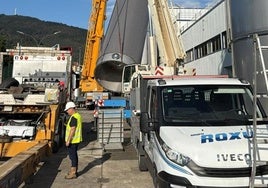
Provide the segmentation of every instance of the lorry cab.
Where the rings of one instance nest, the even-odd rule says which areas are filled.
[[[257,117],[257,134],[263,136],[268,134],[267,123],[264,119],[266,116],[263,109],[258,102],[255,108],[253,104],[253,95],[249,83],[238,79],[224,78],[200,78],[161,79],[152,79],[146,81],[146,90],[144,94],[141,94],[141,102],[145,105],[141,105],[140,128],[142,136],[142,142],[144,153],[144,164],[143,169],[149,169],[151,173],[156,187],[248,187],[252,170],[253,150],[252,142],[254,117]],[[264,181],[268,182],[268,167],[266,163],[257,166],[257,182]],[[257,148],[259,160],[264,161],[268,161],[268,148],[262,149],[265,146],[260,144]]]

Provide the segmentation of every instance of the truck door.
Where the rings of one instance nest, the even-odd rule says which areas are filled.
[[[148,96],[148,108],[149,118],[151,118],[152,122],[151,121],[151,126],[156,127],[155,123],[157,123],[157,100],[158,102],[157,98],[156,91],[153,89],[148,88],[148,92],[147,90]],[[146,135],[145,140],[145,150],[152,161],[154,161],[154,157],[153,153],[155,146],[155,131],[151,131]]]

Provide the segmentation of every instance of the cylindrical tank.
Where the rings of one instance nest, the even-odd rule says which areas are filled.
[[[247,80],[253,85],[254,65],[255,60],[254,57],[254,47],[253,34],[259,34],[261,43],[266,46],[268,45],[268,24],[267,20],[268,16],[268,0],[245,0],[241,1],[235,0],[229,0],[229,6],[231,26],[231,31],[233,44],[232,44],[234,76]],[[258,93],[264,93],[266,90],[266,86],[263,74],[258,74],[257,75],[257,81],[256,79]],[[268,69],[268,52],[263,51],[265,64]],[[266,99],[262,99],[262,103],[265,105],[265,109],[268,109],[268,104]],[[260,73],[261,69],[260,62],[257,65],[257,71]]]
[[[119,93],[121,92],[122,73],[124,65],[131,64],[140,64],[146,35],[147,31],[148,19],[148,12],[147,1],[143,0],[117,0],[115,4],[111,18],[102,44],[100,56],[98,60],[97,65],[95,71],[95,78],[99,84],[107,90]]]

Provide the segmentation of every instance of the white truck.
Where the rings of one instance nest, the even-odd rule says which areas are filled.
[[[53,47],[24,47],[19,45],[12,49],[7,49],[7,51],[13,58],[13,68],[12,77],[3,81],[0,85],[0,143],[2,147],[0,152],[0,156],[12,157],[24,151],[41,142],[47,142],[52,150],[56,152],[63,143],[64,139],[64,134],[66,115],[64,108],[66,101],[71,100],[72,95],[71,80],[72,49],[68,48],[61,48],[57,45]]]
[[[5,163],[1,164],[0,179],[0,187],[18,187],[36,172],[39,162],[51,152],[57,152],[64,142],[65,132],[65,123],[67,119],[67,115],[64,111],[65,103],[72,98],[71,78],[72,70],[71,71],[72,61],[72,48],[62,48],[58,45],[51,47],[24,47],[19,45],[12,49],[7,49],[7,53],[13,57],[13,69],[12,77],[3,81],[0,85],[0,158],[6,159],[9,158]]]
[[[266,115],[258,101],[256,106],[256,96],[252,92],[249,82],[224,76],[195,76],[177,75],[187,73],[195,75],[195,69],[190,67],[188,72],[181,64],[185,55],[179,36],[174,30],[168,9],[167,0],[148,0],[149,12],[149,32],[143,53],[147,68],[143,70],[138,70],[143,66],[132,64],[124,64],[124,69],[122,75],[122,91],[128,100],[129,108],[132,114],[129,120],[131,127],[131,140],[138,153],[139,167],[141,171],[149,170],[152,176],[155,187],[232,187],[252,187],[252,177],[256,184],[268,184],[268,153],[267,140],[263,137],[268,135],[267,121],[265,121]],[[160,76],[151,76],[156,68],[160,68]],[[255,159],[262,162],[257,164],[255,176]],[[121,70],[123,64],[119,65],[112,61]],[[260,143],[256,144],[256,137]],[[107,68],[108,72],[112,69]]]
[[[130,120],[132,131],[131,137],[134,145],[138,152],[139,162],[139,167],[141,171],[149,170],[152,176],[155,187],[248,187],[250,180],[253,161],[253,122],[254,112],[256,110],[257,124],[257,140],[261,142],[261,136],[267,136],[267,121],[262,120],[266,116],[263,109],[258,102],[255,110],[253,104],[253,96],[249,82],[233,78],[224,78],[224,76],[213,77],[203,76],[140,76],[137,87],[133,87],[130,93],[131,104],[132,116]],[[267,164],[268,158],[268,147],[263,143],[257,144],[256,151],[258,160],[263,162],[256,167],[256,184],[268,184],[268,168]]]

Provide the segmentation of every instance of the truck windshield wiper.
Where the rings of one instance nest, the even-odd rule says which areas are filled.
[[[232,124],[243,125],[247,125],[252,124],[252,122],[245,118],[240,119],[234,118],[226,118],[223,120],[227,123]]]
[[[248,125],[253,124],[250,121],[246,120],[242,119],[244,120],[237,119],[227,118],[229,119],[225,118],[227,119],[215,119],[201,120],[199,121],[201,125],[214,126],[225,126],[242,125]]]

